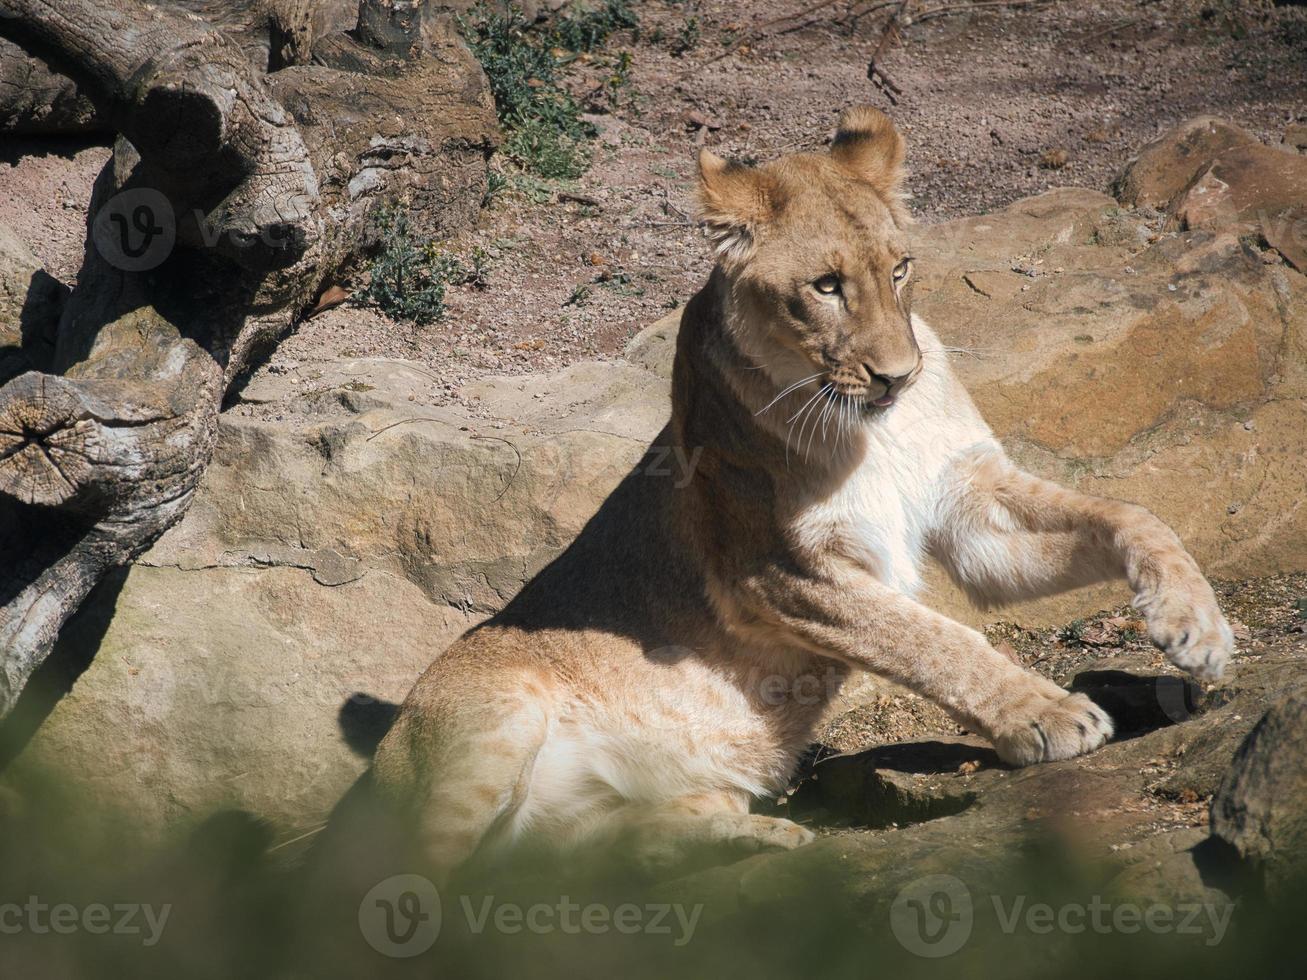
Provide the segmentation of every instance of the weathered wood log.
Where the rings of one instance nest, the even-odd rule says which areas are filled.
[[[0,713],[7,713],[29,676],[48,653],[62,625],[106,571],[131,561],[185,512],[212,452],[221,400],[256,348],[288,331],[295,315],[364,245],[375,209],[401,202],[420,209],[427,229],[451,235],[474,221],[495,139],[494,109],[479,67],[449,25],[421,0],[361,0],[365,16],[391,33],[334,37],[330,49],[354,54],[351,72],[316,64],[262,76],[239,46],[200,18],[130,0],[0,0],[0,32],[74,80],[120,137],[95,189],[88,219],[88,245],[76,287],[63,310],[47,365],[0,382]]]
[[[43,61],[29,55],[13,43],[0,38],[0,132],[22,135],[67,135],[97,131],[100,127],[92,104],[80,93],[72,80],[51,70]]]
[[[154,6],[194,14],[236,44],[258,73],[311,63],[313,45],[324,37],[356,27],[359,0],[154,0]],[[22,135],[101,134],[113,131],[97,114],[91,101],[82,95],[73,81],[14,44],[0,38],[0,132]]]

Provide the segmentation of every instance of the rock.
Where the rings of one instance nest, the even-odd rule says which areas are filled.
[[[1129,164],[1117,187],[1122,203],[1165,209],[1175,227],[1241,234],[1256,231],[1300,272],[1307,269],[1307,190],[1307,161],[1296,150],[1293,126],[1285,134],[1286,149],[1263,145],[1242,129],[1213,117],[1199,117],[1179,126],[1150,144]]]
[[[1240,856],[1262,871],[1270,894],[1301,881],[1307,869],[1307,689],[1300,689],[1277,702],[1258,723],[1240,747],[1211,807],[1212,833],[1232,845]]]
[[[627,360],[649,370],[666,379],[670,380],[682,310],[678,308],[639,332],[628,343],[624,352]]]
[[[1301,649],[1272,652],[1252,660],[1240,660],[1232,677],[1219,688],[1206,693],[1199,705],[1199,712],[1191,719],[1177,718],[1185,722],[1183,750],[1171,758],[1172,770],[1154,786],[1155,792],[1170,799],[1207,800],[1215,796],[1241,742],[1270,705],[1302,682],[1304,662]],[[1166,704],[1174,705],[1175,701],[1168,697]]]
[[[834,756],[820,761],[789,800],[791,815],[875,828],[915,824],[962,812],[976,800],[980,789],[1000,776],[999,761],[989,744],[975,737],[942,737],[937,740],[879,746],[864,752]]]
[[[91,662],[72,690],[56,705],[22,755],[6,770],[6,781],[20,788],[28,781],[56,775],[88,807],[129,815],[137,832],[152,837],[226,807],[251,811],[289,838],[317,827],[367,763],[356,749],[351,709],[377,701],[398,702],[440,646],[470,623],[461,610],[432,603],[417,586],[402,577],[372,569],[349,583],[330,588],[311,568],[269,564],[275,556],[229,555],[230,566],[188,562],[133,567],[124,582],[100,587],[65,630],[51,659],[55,665]],[[25,694],[16,714],[47,697],[38,674],[34,698]]]
[[[686,127],[690,129],[706,129],[710,131],[720,130],[721,124],[719,120],[697,110],[688,110],[683,116]]]
[[[1307,149],[1307,123],[1292,123],[1287,127],[1283,135],[1283,144],[1295,150],[1301,152]]]
[[[1258,142],[1252,134],[1222,119],[1211,116],[1202,116],[1187,121],[1148,144],[1130,161],[1118,183],[1118,194],[1121,201],[1129,205],[1162,209],[1220,154],[1229,149]]]
[[[1124,664],[1118,659],[1078,672],[1068,686],[1070,690],[1085,694],[1108,713],[1113,720],[1118,736],[1150,731],[1187,720],[1205,708],[1205,695],[1203,689],[1189,677],[1179,674],[1159,674],[1151,666]]]
[[[53,353],[54,331],[69,292],[65,286],[45,273],[35,255],[7,226],[0,225],[0,383],[21,373],[46,363]]]
[[[1246,231],[1260,229],[1266,240],[1301,272],[1307,267],[1307,157],[1259,144],[1247,144],[1222,153],[1170,205],[1170,214],[1183,228]]]

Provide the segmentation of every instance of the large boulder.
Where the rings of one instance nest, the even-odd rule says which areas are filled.
[[[1214,116],[1200,116],[1187,121],[1161,135],[1141,149],[1130,161],[1118,182],[1118,194],[1122,202],[1134,206],[1163,209],[1192,182],[1194,178],[1220,154],[1232,148],[1257,143],[1256,137],[1236,125]]]
[[[1129,163],[1117,186],[1122,203],[1165,210],[1174,227],[1241,233],[1256,232],[1300,271],[1307,271],[1307,159],[1296,152],[1294,129],[1290,128],[1283,147],[1264,146],[1249,133],[1227,121],[1207,116],[1195,118],[1160,136]]]

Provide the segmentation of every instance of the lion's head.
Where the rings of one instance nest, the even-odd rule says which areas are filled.
[[[728,162],[705,149],[699,157],[702,216],[716,247],[719,266],[729,283],[734,328],[740,349],[764,368],[776,385],[788,385],[808,377],[830,384],[833,392],[868,406],[887,407],[920,370],[921,358],[909,316],[911,265],[903,230],[909,221],[900,191],[905,143],[886,115],[868,106],[845,110],[829,153],[799,153],[756,168]]]

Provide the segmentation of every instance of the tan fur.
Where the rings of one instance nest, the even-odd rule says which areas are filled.
[[[1014,469],[952,374],[936,337],[912,314],[900,185],[903,142],[883,114],[863,107],[846,113],[830,154],[793,154],[757,170],[728,164],[705,152],[700,195],[719,263],[683,316],[674,371],[671,420],[648,457],[697,461],[691,473],[659,478],[643,462],[624,480],[572,545],[505,608],[438,657],[415,686],[376,756],[375,779],[390,796],[413,807],[435,872],[443,875],[479,847],[531,838],[565,848],[605,841],[649,865],[666,866],[715,844],[738,851],[800,844],[811,835],[790,822],[748,814],[749,797],[782,788],[825,706],[851,670],[870,670],[923,694],[993,741],[1001,757],[1015,765],[1072,757],[1100,746],[1113,729],[1102,709],[1005,659],[978,634],[915,601],[922,559],[932,553],[979,603],[1001,603],[1123,575],[1156,641],[1175,663],[1203,677],[1217,677],[1233,643],[1211,589],[1172,532],[1143,508],[1068,491]]]

